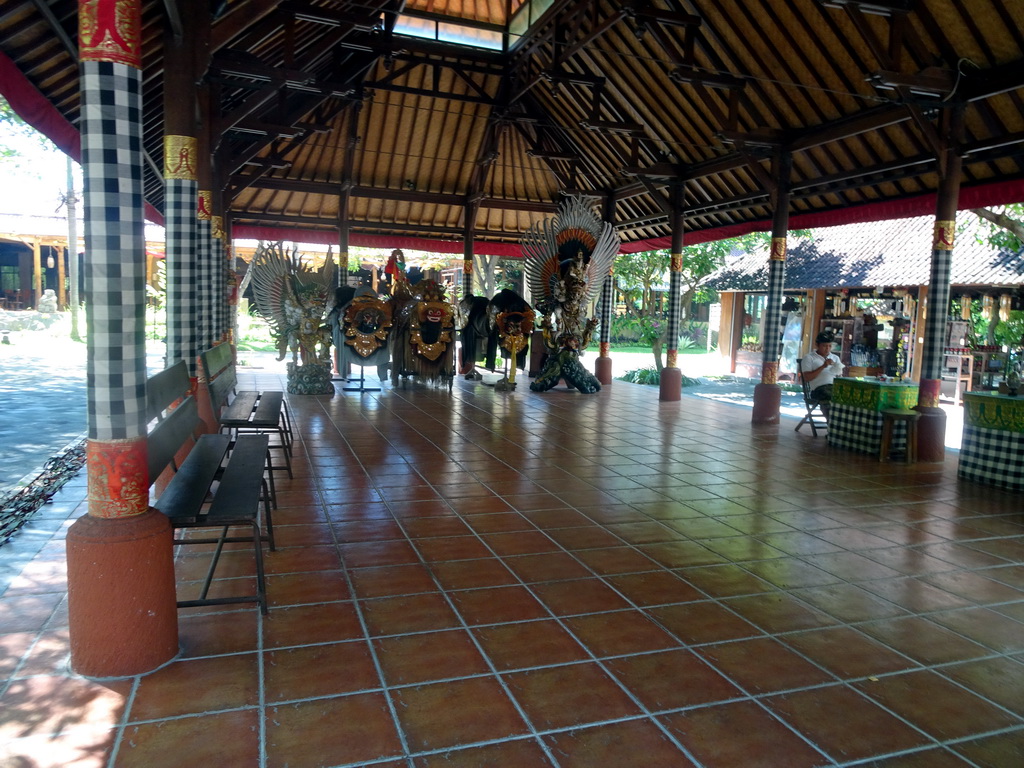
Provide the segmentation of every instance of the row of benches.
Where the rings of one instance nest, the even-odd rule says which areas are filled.
[[[152,506],[167,516],[176,534],[175,545],[215,544],[212,558],[198,598],[178,601],[180,607],[256,602],[264,614],[268,613],[263,558],[263,544],[274,550],[272,507],[276,507],[275,471],[286,470],[291,477],[292,423],[282,392],[238,391],[232,349],[224,343],[201,354],[201,362],[208,385],[212,409],[221,431],[204,434],[196,394],[190,394],[191,382],[184,360],[152,376],[147,383],[147,417],[152,426],[147,437],[149,476],[152,484],[169,468],[174,472]],[[256,591],[252,595],[209,597],[210,589],[225,543],[252,542],[256,568]],[[194,528],[217,532],[209,535],[196,535]],[[271,451],[279,451],[283,458],[275,464]],[[238,533],[238,527],[249,529],[249,534]]]

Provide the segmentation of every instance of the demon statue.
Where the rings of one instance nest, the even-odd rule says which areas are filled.
[[[335,267],[330,250],[322,267],[316,270],[295,248],[289,254],[281,242],[271,244],[260,242],[251,266],[253,272],[252,281],[256,308],[269,324],[282,361],[290,350],[293,359],[287,364],[287,391],[293,394],[332,394],[330,353],[331,345],[330,329],[323,323],[327,304],[334,291]]]
[[[381,299],[371,288],[360,288],[350,302],[341,308],[339,327],[339,368],[354,364],[363,367],[376,366],[379,379],[386,377],[390,356],[388,341],[393,322],[392,314],[393,308],[392,302]]]
[[[516,292],[509,289],[503,289],[490,300],[469,294],[460,301],[458,322],[461,344],[461,358],[459,372],[469,379],[479,380],[481,376],[475,370],[477,363],[483,360],[485,368],[491,371],[495,370],[499,346],[509,352],[509,347],[501,341],[505,335],[498,326],[497,318],[506,312],[523,318],[529,312],[529,325],[532,332],[533,318],[532,307]],[[526,333],[519,351],[510,358],[502,354],[503,358],[512,360],[511,368],[525,368],[530,333]]]
[[[450,390],[453,384],[455,355],[455,309],[446,299],[444,286],[433,280],[425,279],[411,285],[405,274],[401,251],[395,250],[384,271],[392,277],[393,327],[390,335],[392,384],[397,385],[402,377],[412,375],[430,384],[447,383]]]
[[[598,218],[581,198],[571,197],[563,201],[556,216],[533,225],[524,235],[522,245],[525,258],[524,268],[541,319],[539,323],[548,352],[540,375],[529,385],[532,391],[548,391],[561,380],[583,393],[593,393],[600,390],[600,382],[580,363],[579,356],[587,345],[598,322],[596,318],[587,318],[588,311],[610,271],[619,243],[614,227]]]

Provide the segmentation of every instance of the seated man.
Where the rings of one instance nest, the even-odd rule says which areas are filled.
[[[814,350],[803,357],[801,365],[802,376],[811,388],[810,397],[819,403],[823,414],[828,420],[832,386],[834,378],[842,374],[844,366],[840,359],[831,351],[832,345],[832,336],[827,333],[821,333],[816,337]]]

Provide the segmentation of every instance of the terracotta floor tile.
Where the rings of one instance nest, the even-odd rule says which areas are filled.
[[[373,641],[385,680],[391,686],[414,684],[437,680],[481,674],[488,671],[484,658],[473,644],[469,634],[461,629],[382,638]]]
[[[593,768],[597,766],[623,766],[640,765],[638,756],[642,755],[642,764],[647,768],[689,768],[694,765],[679,748],[655,725],[647,718],[585,728],[576,729],[544,737],[557,757],[562,768]]]
[[[95,682],[86,679],[52,675],[13,680],[0,697],[0,746],[11,740],[42,735],[48,738],[80,728],[108,727],[120,722],[131,690],[132,680],[122,680]]]
[[[773,639],[767,638],[754,638],[698,648],[695,652],[731,680],[753,694],[780,691],[833,682],[831,676]]]
[[[847,679],[875,676],[916,668],[918,664],[911,659],[895,652],[876,640],[852,628],[844,626],[787,634],[777,639],[839,677]]]
[[[688,707],[741,697],[745,695],[689,650],[678,649],[674,650],[610,659],[606,663],[607,667],[652,712]]]
[[[271,707],[266,716],[267,768],[317,768],[321,766],[354,763],[404,754],[384,693],[362,693],[353,695]]]
[[[776,592],[742,597],[729,598],[722,601],[722,605],[735,612],[753,624],[770,633],[785,632],[834,625],[836,620],[812,607],[806,605],[787,594]]]
[[[96,725],[75,727],[56,734],[43,733],[0,742],[0,764],[19,768],[23,766],[35,768],[110,768],[108,756],[112,754],[118,734],[117,729]],[[164,768],[170,764],[156,764],[158,768]]]
[[[361,598],[384,597],[435,591],[437,587],[429,569],[419,564],[387,567],[374,567],[354,569],[349,572],[356,595]]]
[[[836,761],[850,761],[929,745],[931,740],[866,698],[845,686],[835,685],[766,698],[763,703]]]
[[[469,536],[472,532],[463,519],[453,514],[449,516],[423,517],[409,517],[401,519],[401,527],[407,536],[414,539],[440,537],[459,536]]]
[[[928,619],[999,652],[1010,653],[1024,650],[1024,624],[987,608],[967,608],[931,614]]]
[[[971,606],[970,602],[964,598],[934,586],[918,578],[906,577],[905,578],[862,583],[861,587],[913,613],[923,613]]]
[[[444,589],[454,590],[501,586],[519,583],[518,579],[500,560],[490,558],[486,559],[432,563],[430,568]]]
[[[638,546],[639,550],[667,568],[684,568],[694,566],[718,564],[726,562],[727,558],[706,548],[694,542],[682,541],[674,541]]]
[[[520,555],[561,551],[561,547],[547,535],[543,532],[522,530],[513,532],[499,533],[486,533],[482,535],[482,539],[490,549],[499,556],[512,555]]]
[[[240,711],[217,713],[153,723],[131,725],[126,728],[119,745],[115,768],[128,768],[145,765],[149,768],[179,768],[187,757],[187,763],[195,765],[258,765],[260,750],[258,721],[259,713],[254,708]]]
[[[485,496],[481,497],[452,498],[448,502],[449,507],[461,515],[470,515],[500,513],[507,513],[513,511],[511,506],[503,499],[496,496]]]
[[[774,585],[756,576],[739,566],[731,564],[722,564],[685,568],[674,571],[684,580],[711,597],[726,597],[760,593],[778,590]]]
[[[211,658],[177,661],[141,678],[128,717],[131,722],[245,707],[255,706],[259,700],[258,660],[255,653]]]
[[[338,543],[351,543],[371,541],[396,540],[403,540],[404,536],[402,528],[389,514],[387,519],[356,520],[347,522],[335,522],[331,524]]]
[[[617,719],[640,714],[640,709],[620,687],[596,663],[582,663],[507,674],[504,679],[515,699],[519,702],[534,728],[538,730],[555,729]]]
[[[881,758],[871,762],[872,768],[976,768],[976,766],[959,757],[951,751],[941,748],[935,748],[916,751],[912,753],[885,758]]]
[[[480,747],[473,747],[462,749],[449,749],[444,752],[414,759],[412,764],[417,768],[480,768],[484,766],[493,766],[503,768],[549,768],[555,765],[549,759],[543,748],[536,740],[532,739],[518,739]]]
[[[347,602],[280,608],[273,610],[263,620],[264,648],[274,648],[354,639],[362,636],[362,631],[354,605]]]
[[[256,611],[231,611],[232,612],[206,614],[197,616],[180,616],[178,621],[179,641],[183,657],[213,656],[223,654],[256,651],[258,642],[258,615]]]
[[[571,556],[564,553],[543,553],[539,554],[506,557],[502,560],[518,577],[527,582],[537,582],[588,577],[592,575],[588,570]]]
[[[981,657],[991,653],[990,649],[963,637],[956,633],[922,617],[904,617],[860,624],[857,628],[897,651],[923,664],[939,664],[951,661]]]
[[[651,559],[631,547],[615,547],[609,548],[580,550],[574,553],[576,557],[595,572],[601,575],[605,575],[648,571],[660,569],[659,565]]]
[[[342,571],[319,571],[313,574],[305,573],[280,574],[268,575],[266,579],[268,602],[271,607],[347,600],[352,597],[345,575]]]
[[[518,512],[500,512],[487,514],[477,514],[465,518],[465,525],[480,534],[520,531],[533,531],[537,528],[526,518]]]
[[[623,541],[635,545],[674,541],[681,540],[682,534],[661,522],[647,521],[616,524],[611,524],[607,526],[608,531]]]
[[[419,751],[439,749],[477,742],[502,739],[527,734],[527,726],[496,679],[492,677],[478,677],[449,683],[400,688],[391,692],[397,714],[412,750]]]
[[[742,701],[700,708],[659,718],[701,764],[709,768],[780,768],[810,768],[827,764],[824,757],[754,702]]]
[[[704,595],[688,583],[673,573],[665,571],[656,571],[645,573],[611,576],[606,581],[639,607],[696,601],[704,599]]]
[[[332,525],[353,523],[363,521],[388,523],[394,518],[388,505],[381,501],[374,501],[367,499],[364,503],[336,504],[327,503],[326,508],[326,519],[330,521]],[[371,493],[379,499],[375,491]]]
[[[589,524],[590,520],[579,512],[564,507],[563,502],[559,501],[553,508],[532,509],[521,507],[518,497],[514,502],[517,509],[535,525],[543,530],[571,527],[577,527]]]
[[[401,634],[452,628],[459,625],[459,619],[440,592],[431,592],[418,594],[386,598],[378,598],[362,601],[360,607],[370,636]]]
[[[906,610],[856,585],[843,583],[794,590],[790,593],[795,597],[842,622],[855,622],[894,617],[906,615]]]
[[[432,562],[477,559],[490,557],[491,553],[485,544],[476,537],[471,535],[459,536],[416,539],[414,545],[416,550],[425,562]]]
[[[270,703],[338,694],[382,687],[366,642],[358,640],[349,642],[315,645],[267,652],[264,663],[266,699]]]
[[[952,749],[967,758],[981,768],[1001,768],[1005,766],[1019,765],[1024,753],[1024,728],[1020,728],[1015,731],[978,738],[953,745]]]
[[[940,674],[959,683],[975,693],[1023,717],[1024,717],[1024,657],[1019,656],[1015,659],[1000,657],[944,666],[939,670]]]
[[[619,611],[615,612],[573,617],[565,619],[565,624],[596,656],[600,657],[639,653],[678,647],[678,641],[639,611]]]
[[[64,597],[62,593],[51,593],[39,595],[5,596],[0,597],[0,625],[6,633],[39,631],[44,628],[58,605]]]
[[[697,602],[656,607],[649,609],[648,614],[686,644],[704,644],[763,635],[760,629],[717,603],[707,601]]]
[[[813,587],[832,584],[842,580],[838,577],[797,558],[786,557],[760,562],[749,563],[744,566],[757,576],[781,589],[795,589],[803,587]]]
[[[0,681],[5,680],[14,674],[26,653],[30,650],[37,637],[37,632],[15,632],[7,634],[0,634]]]
[[[554,620],[535,621],[476,628],[473,632],[493,664],[500,671],[569,663],[586,659],[588,655],[582,646]]]
[[[349,569],[393,565],[412,564],[420,562],[416,551],[410,543],[404,541],[384,541],[360,542],[348,544],[340,544],[338,548],[344,563],[344,567]]]
[[[935,738],[941,740],[956,739],[979,733],[1020,725],[1020,719],[1007,713],[964,689],[930,671],[915,671],[852,684],[859,690]]]
[[[930,575],[922,577],[923,581],[945,591],[983,605],[1020,600],[1024,598],[1024,591],[984,577],[975,573],[958,571]],[[1024,550],[1020,554],[1024,558]]]
[[[459,613],[468,625],[479,625],[532,620],[548,617],[548,613],[526,588],[519,586],[501,586],[480,589],[452,592],[451,596]]]
[[[554,614],[564,616],[624,609],[629,607],[629,603],[600,579],[581,579],[574,580],[535,584],[532,588],[537,596]]]

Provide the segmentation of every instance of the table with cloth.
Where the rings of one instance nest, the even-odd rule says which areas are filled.
[[[993,392],[964,393],[964,422],[958,472],[960,478],[1016,491],[1024,490],[1024,397],[1014,397]]]
[[[874,377],[854,378],[841,377],[834,380],[829,414],[828,441],[830,445],[851,450],[877,455],[880,451],[884,419],[882,411],[886,409],[910,409],[918,404],[918,383],[892,380],[880,381]],[[906,422],[897,422],[894,426],[891,448],[894,452],[906,451]]]

